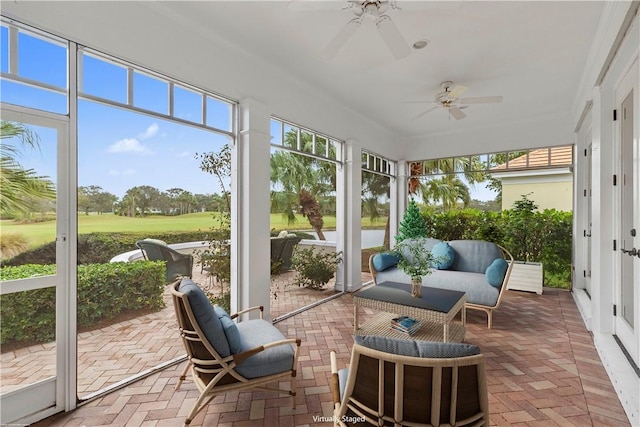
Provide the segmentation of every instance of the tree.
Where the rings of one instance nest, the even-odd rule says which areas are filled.
[[[371,220],[377,219],[380,215],[380,197],[390,198],[390,177],[367,171],[362,171],[362,210],[363,214],[368,213]],[[387,218],[383,243],[386,248],[389,248],[390,242],[390,218],[388,210],[386,211]]]
[[[40,176],[32,169],[24,169],[16,159],[20,152],[19,147],[10,141],[5,144],[5,140],[16,139],[18,144],[25,148],[29,147],[33,149],[39,148],[40,138],[27,127],[21,124],[4,121],[0,121],[0,137],[3,141],[0,147],[0,212],[14,214],[29,214],[34,209],[33,200],[56,200],[55,187],[52,181],[46,176]]]
[[[483,181],[487,175],[480,170],[483,169],[478,157],[457,157],[441,159],[429,160],[411,163],[411,177],[409,183],[410,194],[421,194],[423,200],[426,204],[441,202],[444,210],[448,210],[456,208],[460,200],[465,208],[471,202],[469,187],[460,178],[460,174],[464,175],[467,182],[472,185]],[[439,178],[433,178],[426,181],[417,177],[425,175],[443,175]]]
[[[334,164],[310,156],[306,156],[282,150],[271,153],[271,181],[274,186],[280,187],[281,191],[272,191],[271,197],[272,209],[282,212],[289,224],[296,222],[295,213],[299,212],[306,218],[318,236],[318,240],[326,240],[322,229],[324,225],[323,215],[319,207],[318,199],[335,191],[336,171]],[[310,152],[314,142],[312,135],[300,132],[300,150]],[[285,134],[285,146],[297,147],[298,131],[292,130]]]
[[[422,216],[418,206],[413,199],[411,199],[404,214],[399,226],[398,234],[395,239],[399,243],[406,239],[412,239],[416,238],[427,237],[427,231],[425,219]]]
[[[80,186],[78,189],[78,207],[87,215],[91,212],[101,213],[110,211],[113,209],[113,205],[118,197],[108,192],[104,192],[100,186],[91,185],[89,186]]]
[[[426,204],[433,202],[441,202],[442,206],[444,210],[451,210],[456,208],[460,200],[465,208],[470,204],[471,198],[468,186],[456,175],[445,175],[437,179],[431,179],[426,182],[421,184],[421,192],[423,200]]]

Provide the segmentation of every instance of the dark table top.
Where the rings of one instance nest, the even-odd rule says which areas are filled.
[[[353,297],[370,299],[430,310],[444,313],[448,313],[458,302],[464,296],[465,292],[427,287],[422,286],[422,294],[420,298],[411,296],[410,290],[411,285],[406,283],[388,282],[381,282],[375,286],[355,293]]]

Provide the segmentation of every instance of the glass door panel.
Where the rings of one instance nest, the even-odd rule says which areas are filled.
[[[0,193],[2,201],[0,208],[1,220],[0,234],[3,266],[0,270],[0,320],[2,324],[0,370],[0,404],[2,408],[1,423],[30,422],[62,410],[65,378],[62,343],[66,343],[64,325],[68,309],[62,304],[68,291],[68,266],[64,265],[65,257],[61,255],[67,248],[68,223],[63,220],[69,217],[65,207],[63,175],[59,173],[64,156],[60,155],[61,142],[67,135],[67,120],[51,118],[45,113],[37,113],[27,109],[3,105],[2,128],[2,153]]]

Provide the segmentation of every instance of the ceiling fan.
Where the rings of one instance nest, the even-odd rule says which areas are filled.
[[[445,81],[440,84],[443,91],[437,94],[434,101],[410,101],[406,103],[425,103],[434,104],[432,107],[412,118],[414,120],[421,117],[438,108],[443,108],[448,110],[449,114],[457,120],[465,119],[466,114],[461,110],[472,104],[500,103],[504,100],[502,96],[490,96],[478,97],[460,98],[461,95],[469,89],[461,85],[454,85],[452,81]]]
[[[323,51],[321,54],[322,59],[332,59],[346,43],[361,25],[366,24],[375,25],[380,35],[395,59],[400,59],[409,55],[411,50],[398,29],[389,16],[384,14],[389,8],[394,9],[400,9],[397,5],[395,0],[349,0],[347,6],[342,9],[350,9],[357,16],[347,23]]]

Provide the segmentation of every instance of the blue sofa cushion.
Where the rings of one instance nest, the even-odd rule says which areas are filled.
[[[294,350],[293,345],[279,345],[260,352],[251,356],[236,366],[236,371],[247,378],[256,378],[287,371],[293,368]],[[274,326],[270,323],[262,319],[252,319],[254,320],[242,321],[237,324],[241,338],[241,352],[245,351],[273,342],[280,340],[285,339],[281,332]]]
[[[454,262],[455,258],[455,253],[452,247],[446,242],[440,242],[435,244],[431,250],[431,254],[433,258],[432,265],[435,268],[439,270],[447,270],[451,268]]]
[[[456,240],[448,242],[454,250],[456,254],[451,270],[479,273],[484,274],[488,266],[497,258],[502,257],[502,253],[496,244],[491,242],[476,240]]]
[[[450,358],[463,357],[480,354],[480,349],[476,345],[461,343],[447,343],[420,341],[405,339],[388,338],[377,336],[355,336],[355,343],[372,349],[381,351],[392,354],[414,357],[427,358]]]
[[[221,357],[227,357],[231,355],[229,345],[221,323],[211,303],[199,286],[189,278],[183,278],[178,288],[179,292],[184,293],[187,297],[192,310],[198,324],[202,330],[206,338]]]
[[[487,282],[491,285],[500,288],[504,280],[505,275],[509,265],[507,261],[502,258],[496,258],[487,268],[485,274]]]
[[[235,322],[231,319],[229,315],[223,307],[214,304],[214,310],[220,321],[222,325],[225,335],[227,339],[231,354],[236,354],[240,352],[241,344],[241,340],[240,336],[239,331]]]
[[[396,254],[383,252],[377,254],[373,256],[372,262],[373,266],[376,271],[383,271],[391,267],[395,267],[400,259],[399,255]]]

